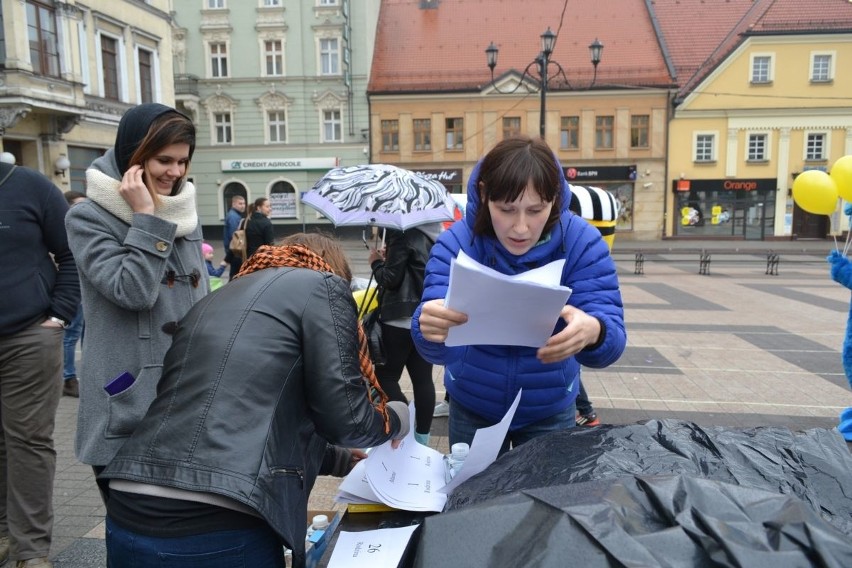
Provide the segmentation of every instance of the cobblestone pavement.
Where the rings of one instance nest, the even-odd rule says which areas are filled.
[[[616,255],[626,311],[628,346],[624,355],[615,365],[603,370],[584,369],[583,377],[589,394],[603,423],[627,423],[652,418],[679,418],[702,424],[732,427],[783,426],[796,430],[836,427],[840,411],[852,405],[852,397],[842,368],[840,355],[850,303],[850,292],[829,279],[825,256],[835,245],[829,241],[727,242],[663,241],[652,243],[616,242]],[[105,567],[103,539],[103,509],[90,468],[77,462],[72,451],[78,400],[63,397],[57,414],[56,441],[58,460],[55,488],[55,530],[51,555],[59,568]],[[321,477],[311,497],[310,508],[332,509],[338,480]],[[367,252],[358,235],[343,240],[357,276],[368,276]],[[433,422],[431,446],[447,452],[446,417]],[[698,274],[698,257],[689,253],[703,248],[714,251],[710,276]],[[780,254],[778,275],[765,275],[767,251]],[[633,251],[645,251],[644,275],[634,274]],[[434,369],[438,401],[443,396],[442,369]],[[407,395],[411,396],[410,384],[404,383]]]

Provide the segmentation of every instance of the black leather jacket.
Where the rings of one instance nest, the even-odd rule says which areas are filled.
[[[426,264],[434,241],[419,230],[414,229],[404,232],[389,230],[386,237],[386,257],[384,261],[377,260],[371,265],[377,284],[383,288],[380,308],[381,320],[388,321],[412,316],[421,301]]]
[[[200,300],[181,321],[165,360],[157,397],[142,422],[101,476],[222,495],[249,506],[264,518],[294,552],[294,562],[303,561],[308,498],[326,453],[327,441],[345,447],[377,446],[400,432],[400,420],[390,409],[390,432],[386,433],[381,415],[369,402],[359,365],[355,304],[347,282],[336,276],[307,269],[267,268],[242,277]]]

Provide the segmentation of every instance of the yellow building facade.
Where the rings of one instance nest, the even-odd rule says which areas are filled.
[[[675,107],[671,123],[668,155],[669,187],[666,197],[665,235],[677,237],[720,237],[754,239],[824,238],[827,234],[838,234],[847,227],[840,205],[833,216],[807,214],[793,203],[791,188],[796,175],[811,168],[828,171],[836,159],[852,153],[852,74],[844,71],[852,65],[852,34],[826,33],[748,36]]]
[[[43,0],[2,0],[4,80],[0,86],[0,137],[2,141],[3,159],[41,171],[62,189],[85,190],[85,170],[93,160],[113,144],[118,120],[128,108],[145,101],[174,105],[170,0],[129,1],[125,0],[105,0],[54,2]]]
[[[556,153],[570,183],[601,187],[615,194],[621,209],[617,228],[618,240],[647,240],[659,238],[662,228],[665,170],[668,91],[663,89],[623,90],[551,91],[546,96],[545,138]],[[504,95],[489,86],[476,93],[404,94],[375,94],[370,96],[370,161],[393,164],[439,180],[455,193],[464,193],[471,172],[477,161],[503,138],[515,134],[538,136],[540,124],[540,94],[526,92],[522,86],[515,94]],[[515,85],[509,82],[497,85],[505,92]]]

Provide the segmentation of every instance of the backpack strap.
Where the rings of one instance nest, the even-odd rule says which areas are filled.
[[[0,185],[1,187],[11,175],[14,170],[15,170],[16,166],[15,164],[0,163]]]

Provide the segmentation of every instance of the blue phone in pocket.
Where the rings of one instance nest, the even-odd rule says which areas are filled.
[[[113,379],[103,387],[110,396],[114,396],[123,392],[132,386],[135,381],[135,377],[129,372],[125,371]]]

